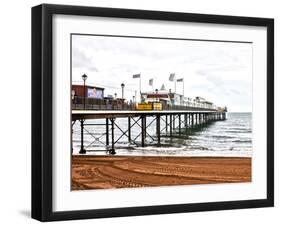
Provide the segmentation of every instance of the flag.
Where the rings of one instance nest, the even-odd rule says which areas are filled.
[[[174,81],[175,77],[175,73],[171,73],[169,77],[169,81]]]
[[[153,79],[150,79],[149,82],[149,86],[153,86]]]
[[[177,82],[183,82],[183,78],[179,79],[177,79]]]
[[[132,76],[134,77],[132,78],[140,78],[141,74],[136,74]]]
[[[163,83],[160,90],[165,90],[165,87]]]

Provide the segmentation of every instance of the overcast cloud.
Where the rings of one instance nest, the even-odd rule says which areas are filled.
[[[134,38],[89,36],[73,35],[72,40],[72,78],[73,82],[81,82],[81,75],[85,73],[88,75],[87,83],[105,88],[105,95],[113,95],[115,92],[120,98],[121,94],[121,83],[125,83],[125,96],[127,100],[131,100],[136,90],[139,92],[139,80],[131,78],[133,74],[141,73],[142,81],[142,91],[151,91],[152,87],[148,85],[148,80],[154,78],[154,85],[153,89],[160,89],[163,83],[167,90],[170,89],[174,90],[174,83],[168,80],[170,73],[176,73],[177,78],[184,78],[185,84],[185,96],[190,97],[201,96],[213,102],[218,106],[227,106],[230,111],[240,112],[245,111],[250,112],[252,107],[252,45],[245,43],[231,43],[200,41],[174,40]],[[177,83],[177,92],[182,94],[182,83]]]

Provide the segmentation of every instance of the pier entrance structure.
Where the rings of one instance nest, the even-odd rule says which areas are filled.
[[[161,146],[161,136],[170,136],[168,137],[179,136],[185,131],[194,129],[199,126],[204,126],[211,122],[226,119],[226,114],[225,110],[206,110],[196,111],[192,110],[154,111],[106,111],[84,110],[72,110],[72,127],[76,121],[80,122],[81,135],[80,136],[80,154],[85,154],[89,151],[98,151],[91,149],[91,145],[85,147],[84,136],[85,132],[93,138],[92,144],[95,142],[99,143],[104,147],[103,151],[107,151],[111,154],[115,154],[118,147],[118,143],[124,136],[129,144],[141,147],[145,147],[147,145],[154,145]],[[104,126],[104,132],[98,134],[90,132],[86,127],[91,126],[98,126]],[[122,128],[116,121],[117,118],[125,118],[127,122],[126,125],[126,129]],[[91,122],[96,119],[103,119],[105,123],[88,123],[91,118]],[[132,134],[132,128],[134,128],[138,126],[138,134]],[[147,131],[148,127],[153,127],[154,134],[152,134]],[[105,135],[105,143],[100,139]],[[116,130],[122,132],[117,136]],[[148,143],[148,138],[150,138]]]

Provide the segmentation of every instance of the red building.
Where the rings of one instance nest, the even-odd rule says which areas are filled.
[[[72,85],[72,96],[83,97],[91,98],[96,99],[103,99],[104,97],[104,88],[93,86],[86,85],[84,90],[84,85]]]

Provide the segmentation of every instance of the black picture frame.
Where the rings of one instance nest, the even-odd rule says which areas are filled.
[[[266,207],[274,206],[274,19],[230,16],[196,14],[171,12],[149,11],[128,9],[106,8],[74,6],[43,4],[32,8],[32,218],[42,221],[71,220],[75,219],[98,218],[130,216],[143,215],[176,213],[202,211],[237,209],[249,208]],[[219,24],[257,26],[267,27],[267,140],[267,198],[254,200],[200,203],[190,204],[173,204],[167,205],[101,209],[55,212],[52,209],[52,97],[52,17],[56,14],[90,16],[118,18],[189,22]]]

